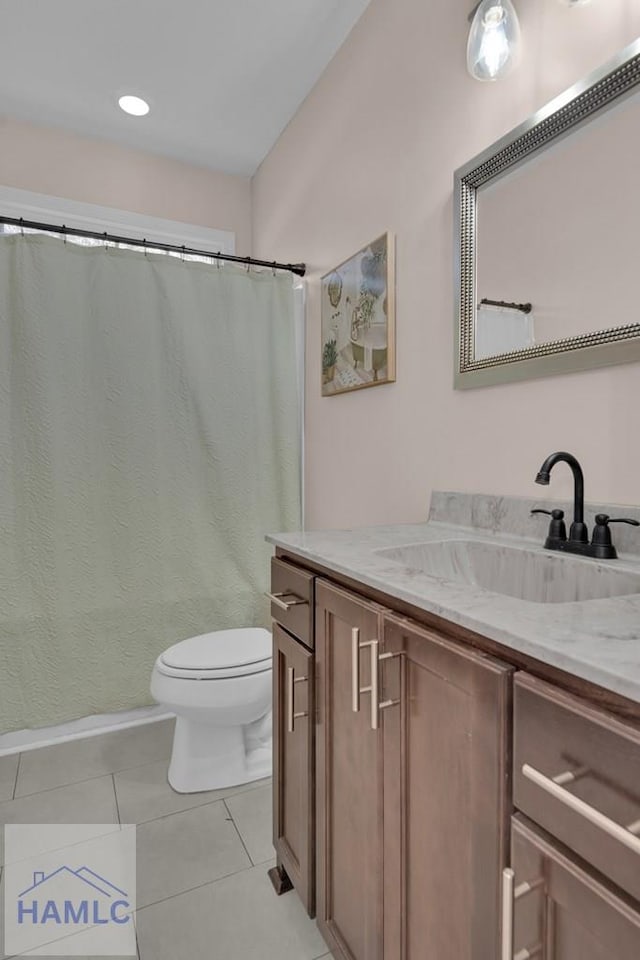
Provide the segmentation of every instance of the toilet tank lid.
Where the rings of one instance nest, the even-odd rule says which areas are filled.
[[[213,670],[258,663],[271,659],[271,633],[263,628],[240,628],[213,632],[186,639],[172,646],[161,655],[160,660],[169,667],[198,670]]]

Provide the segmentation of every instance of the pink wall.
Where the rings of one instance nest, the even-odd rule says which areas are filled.
[[[244,256],[251,251],[251,200],[249,179],[216,172],[118,145],[83,137],[57,129],[36,126],[2,116],[0,120],[0,183],[12,187],[194,224],[236,232],[236,251]]]
[[[425,516],[432,488],[545,496],[532,482],[540,462],[551,451],[568,447],[584,463],[588,498],[640,504],[640,445],[638,435],[639,364],[460,393],[452,390],[452,175],[457,168],[558,93],[591,71],[640,34],[640,0],[593,0],[591,5],[570,10],[556,0],[517,0],[525,47],[519,70],[497,84],[479,84],[466,75],[464,57],[471,0],[373,0],[369,8],[263,164],[253,182],[254,254],[306,261],[310,268],[307,334],[307,526],[312,527],[415,520]],[[397,235],[397,383],[331,398],[320,398],[320,357],[319,276],[388,228]],[[569,472],[559,468],[546,495],[563,496],[570,492]]]

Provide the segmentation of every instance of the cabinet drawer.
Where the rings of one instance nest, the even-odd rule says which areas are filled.
[[[516,675],[514,695],[514,805],[636,899],[640,901],[640,729],[614,719],[578,699],[523,673]]]
[[[271,616],[308,647],[314,648],[314,576],[283,560],[273,558],[271,562]]]
[[[273,630],[273,837],[279,862],[285,870],[310,916],[314,916],[314,825],[314,655],[294,639],[276,623]]]
[[[515,958],[535,957],[539,960],[637,960],[640,955],[640,914],[631,900],[606,881],[596,877],[519,814],[512,820],[512,854],[513,884],[505,888],[504,916],[508,921],[503,932],[503,955]]]

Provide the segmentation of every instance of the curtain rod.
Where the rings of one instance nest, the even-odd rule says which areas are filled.
[[[145,239],[141,240],[114,235],[104,232],[99,232],[58,225],[49,224],[17,218],[0,216],[0,223],[15,225],[27,229],[59,233],[63,236],[76,236],[100,240],[105,242],[120,243],[138,247],[159,249],[168,252],[176,252],[183,255],[204,256],[208,258],[238,263],[248,266],[257,266],[280,270],[289,271],[298,276],[304,276],[306,272],[306,263],[286,264],[247,257],[211,252],[179,245],[153,241]]]

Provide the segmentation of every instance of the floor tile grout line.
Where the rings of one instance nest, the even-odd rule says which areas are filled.
[[[137,766],[116,771],[106,771],[95,776],[88,777],[51,787],[47,787],[42,790],[36,791],[18,796],[13,797],[14,800],[24,800],[39,796],[43,794],[50,793],[55,790],[59,790],[91,782],[95,780],[111,777],[123,772],[127,772],[133,769],[138,769]]]
[[[115,779],[115,775],[113,772],[111,775],[112,787],[114,795],[116,810],[117,819],[119,824],[122,825],[122,822],[120,814],[119,804],[116,786]]]
[[[244,850],[248,857],[251,864],[255,867],[256,865],[253,860],[246,845],[238,827],[231,811],[225,800],[223,801],[225,808],[239,838]]]
[[[113,835],[117,831],[110,831],[94,835],[81,840],[77,840],[71,843],[66,843],[61,847],[57,847],[53,849],[44,851],[48,855],[52,855],[62,851],[71,850],[78,846],[83,846],[87,843],[96,840],[101,840],[106,837]],[[13,860],[8,864],[4,864],[1,866],[12,866],[24,863],[34,858],[32,853],[21,859]],[[18,826],[25,826],[25,824],[0,824],[0,827],[17,825]],[[106,826],[121,827],[117,822]],[[69,824],[55,824],[55,826],[66,826]],[[96,824],[80,824],[83,826],[91,826]],[[1,903],[0,905],[0,917],[1,915]],[[0,865],[0,876],[2,868]]]
[[[211,886],[218,883],[254,869],[256,868],[251,861],[248,865],[217,878],[203,882],[194,886],[155,901],[140,907],[136,907],[135,911],[136,915],[149,908],[169,901],[201,889],[204,887]]]
[[[100,779],[118,776],[119,774],[126,773],[159,763],[168,763],[169,757],[165,760],[158,760],[132,766],[113,771],[106,771],[98,775],[77,780],[51,787],[44,788],[43,790],[17,796],[15,794],[17,787],[17,772],[14,787],[14,796],[10,800],[0,801],[0,805],[4,802],[11,802],[11,800],[26,800],[39,795],[89,782]],[[250,781],[247,785],[239,784],[237,793],[227,795],[227,800],[231,798],[258,788],[252,786],[253,781]],[[217,801],[204,801],[207,803]],[[161,818],[151,818],[155,820]],[[262,778],[266,780],[271,778]]]
[[[12,800],[16,800],[16,793],[21,762],[22,757],[22,753],[18,753],[18,761],[16,767],[16,771],[12,795]]]
[[[159,763],[169,762],[169,756],[168,758],[151,761],[148,763],[138,764],[112,771],[104,771],[97,775],[80,779],[61,784],[51,787],[47,787],[42,790],[36,791],[13,798],[18,800],[25,799],[38,795],[42,793],[47,793],[57,789],[74,786],[81,783],[86,783],[98,779],[132,771],[152,764]],[[16,779],[16,787],[17,785],[17,777]]]
[[[141,826],[177,815],[183,813],[188,813],[212,804],[224,802],[246,793],[252,792],[259,788],[249,788],[227,796],[210,799],[194,805],[159,815],[148,819],[137,821],[136,825]],[[267,786],[267,783],[262,786]]]
[[[182,814],[187,814],[193,811],[218,803],[223,803],[228,814],[238,834],[252,866],[257,866],[268,861],[262,861],[258,863],[254,863],[244,843],[229,809],[225,802],[226,799],[231,800],[238,796],[251,792],[260,788],[249,788],[227,796],[228,797],[209,800],[178,810],[167,813],[145,820],[137,821],[134,826],[141,827],[150,823],[155,823],[161,820]],[[117,825],[123,825],[120,816],[120,811],[115,784],[115,778],[116,774],[106,774],[99,777],[77,782],[79,783],[87,783],[97,779],[105,779],[108,777],[112,778],[112,785],[116,799]],[[38,794],[31,794],[27,797],[30,798],[52,792],[51,790],[46,790]],[[16,802],[28,798],[26,797],[16,797]],[[64,789],[62,788],[51,788],[54,789]],[[71,786],[76,784],[66,785]]]

